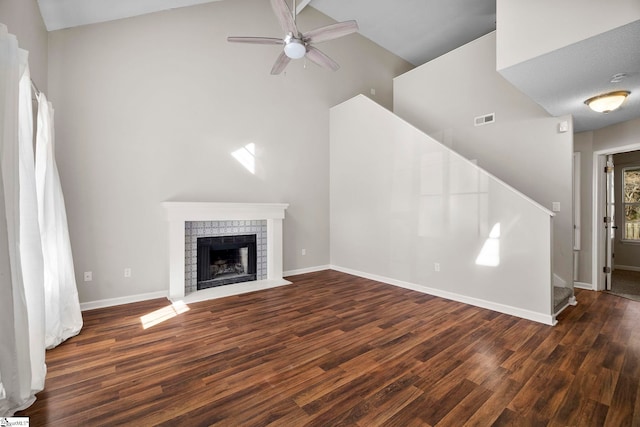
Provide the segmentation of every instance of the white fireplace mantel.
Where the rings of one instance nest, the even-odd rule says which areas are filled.
[[[226,203],[204,202],[174,202],[169,201],[161,203],[166,213],[166,217],[169,222],[170,254],[170,272],[169,295],[171,300],[185,299],[185,222],[192,221],[256,220],[267,220],[267,279],[263,280],[224,286],[197,292],[208,295],[197,299],[192,296],[191,300],[198,300],[233,295],[245,292],[273,287],[291,283],[283,279],[283,221],[288,204],[272,203]]]

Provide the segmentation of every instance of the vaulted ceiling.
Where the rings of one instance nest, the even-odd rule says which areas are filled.
[[[583,131],[596,129],[640,116],[640,53],[638,42],[640,38],[640,21],[625,26],[503,71],[507,79],[553,115],[573,114],[574,118],[574,131]],[[418,66],[496,29],[496,0],[301,0],[295,5],[300,14],[309,5],[337,21],[358,20],[360,34],[413,64]],[[48,31],[124,18],[180,7],[220,0],[37,0]],[[633,92],[622,110],[608,114],[595,114],[586,109],[583,100],[610,88],[612,75],[624,73],[624,88]],[[585,58],[590,58],[586,67]]]

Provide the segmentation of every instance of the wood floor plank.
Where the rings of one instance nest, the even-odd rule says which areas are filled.
[[[189,305],[189,310],[145,328],[142,321],[170,309],[169,301],[161,299],[83,312],[84,327],[80,334],[47,353],[47,384],[31,407],[15,415],[30,417],[31,425],[44,426],[160,425],[273,426],[486,426],[490,425],[543,426],[640,425],[640,303],[603,293],[577,290],[578,306],[566,308],[552,327],[334,271],[325,271],[290,277],[292,285]]]
[[[421,418],[431,425],[436,425],[463,400],[471,393],[479,387],[474,383],[465,379],[457,383],[449,389],[447,393],[439,399],[431,396],[430,397],[435,400],[435,404],[425,408],[421,415]]]
[[[457,427],[468,421],[471,416],[476,413],[481,406],[492,396],[492,391],[482,387],[476,387],[463,399],[446,414],[436,425],[439,427],[446,427],[444,426]]]
[[[633,378],[621,375],[618,379],[614,393],[605,422],[604,426],[630,426],[635,416],[634,409],[639,382],[637,378]]]
[[[492,390],[492,394],[487,399],[466,421],[464,424],[465,427],[480,427],[493,424],[501,415],[509,403],[519,392],[523,385],[510,379],[505,376],[498,387]],[[483,391],[487,388],[482,387]]]

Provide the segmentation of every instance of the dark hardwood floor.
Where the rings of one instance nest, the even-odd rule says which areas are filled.
[[[552,327],[332,271],[290,277],[294,284],[284,287],[189,305],[189,311],[169,317],[168,300],[156,300],[84,312],[85,327],[80,335],[47,352],[48,371],[45,388],[33,406],[16,415],[29,416],[32,426],[160,425],[181,426],[217,425],[224,426],[338,426],[342,425],[435,426],[613,426],[640,425],[640,303],[604,293],[577,290],[579,304],[561,313],[558,326]],[[167,319],[144,330],[140,317],[164,308],[158,315]]]

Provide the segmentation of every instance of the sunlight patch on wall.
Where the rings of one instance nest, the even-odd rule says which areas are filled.
[[[500,265],[500,223],[496,223],[493,227],[480,252],[476,260],[477,265],[489,266],[494,267]]]
[[[182,301],[177,301],[166,307],[157,310],[146,315],[140,317],[143,329],[147,329],[158,324],[163,322],[176,316],[190,310],[190,308]]]
[[[231,153],[234,158],[252,174],[255,174],[255,143],[249,143],[243,147]]]

